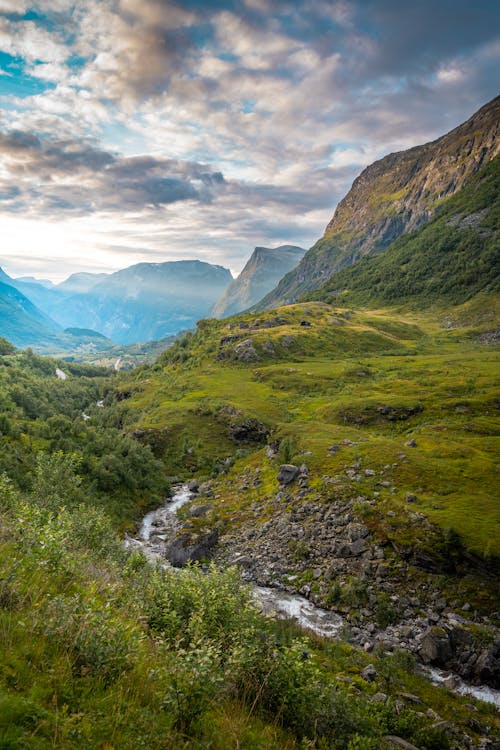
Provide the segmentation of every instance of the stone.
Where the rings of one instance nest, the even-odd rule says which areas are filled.
[[[416,440],[412,439],[406,442],[405,441],[405,446],[413,448],[418,446]]]
[[[474,667],[475,678],[495,688],[500,688],[500,639],[496,639],[493,645],[488,649],[483,650],[478,657]]]
[[[184,533],[177,536],[167,547],[164,554],[174,567],[182,567],[189,561],[197,561],[210,556],[212,550],[216,545],[218,541],[218,533],[215,528],[206,533],[195,537],[189,533]]]
[[[408,492],[409,493],[406,493],[405,499],[407,503],[414,503],[418,502],[418,498],[417,496],[413,494]]]
[[[428,629],[424,634],[421,641],[420,652],[422,659],[425,663],[430,663],[442,666],[446,666],[447,663],[452,656],[452,649],[448,635],[444,629],[435,626]]]
[[[205,505],[197,506],[190,508],[189,513],[190,517],[200,517],[205,516],[208,512],[213,507],[210,503]]]
[[[199,489],[199,484],[197,480],[193,478],[188,484],[188,488],[190,492],[197,493]]]
[[[348,524],[347,531],[348,535],[351,542],[355,542],[359,539],[363,539],[367,537],[369,533],[369,529],[365,526],[361,524]]]
[[[371,701],[377,703],[384,703],[386,702],[388,698],[387,694],[386,694],[382,692],[377,692],[371,697]]]
[[[404,750],[420,750],[416,746],[405,740],[397,736],[388,735],[383,737],[384,741],[397,748],[401,748]]]
[[[357,539],[356,541],[350,544],[346,543],[341,545],[336,551],[336,555],[341,558],[356,557],[362,554],[367,548],[367,542],[363,539]]]
[[[280,465],[277,477],[278,482],[283,485],[288,485],[295,481],[299,473],[299,469],[297,466],[290,464],[284,464]]]
[[[377,672],[373,664],[369,664],[362,670],[361,675],[364,680],[370,682],[374,682],[377,676]]]

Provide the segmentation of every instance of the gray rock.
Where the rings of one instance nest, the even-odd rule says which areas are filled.
[[[367,548],[367,542],[363,539],[359,539],[354,542],[350,544],[349,543],[341,544],[336,551],[336,556],[341,558],[356,557],[362,554]]]
[[[495,688],[500,688],[500,639],[497,639],[493,645],[489,649],[482,651],[477,660],[474,668],[474,672],[477,679],[490,685]]]
[[[452,649],[448,635],[444,629],[435,626],[428,629],[424,634],[421,641],[420,655],[425,663],[435,664],[444,667],[452,656]]]
[[[190,492],[197,493],[199,489],[199,484],[197,480],[193,478],[188,484],[188,488]]]
[[[290,464],[284,464],[279,467],[277,478],[279,483],[285,485],[291,484],[297,477],[299,473],[299,469],[297,466]]]
[[[190,517],[201,517],[206,515],[213,507],[210,503],[205,505],[197,506],[190,508],[189,513]]]
[[[404,750],[420,750],[416,746],[405,740],[397,736],[388,735],[383,737],[384,741],[397,748],[401,748]]]
[[[197,561],[210,556],[212,550],[216,545],[218,541],[218,531],[214,529],[198,537],[194,537],[189,533],[183,533],[176,537],[166,548],[165,555],[174,567],[182,567],[189,561]]]
[[[418,446],[416,440],[412,439],[406,442],[405,441],[405,446],[413,448]]]
[[[377,672],[373,664],[369,664],[362,670],[361,675],[364,680],[370,682],[374,682],[377,676]]]

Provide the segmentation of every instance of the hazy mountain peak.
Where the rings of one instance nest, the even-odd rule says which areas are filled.
[[[291,245],[284,245],[276,248],[256,247],[248,261],[238,277],[232,281],[212,310],[212,316],[219,318],[227,317],[247,309],[256,303],[275,286],[282,277],[298,264],[306,251],[302,248]]]

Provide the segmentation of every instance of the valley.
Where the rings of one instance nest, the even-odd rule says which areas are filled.
[[[112,274],[75,274],[57,287],[32,278],[0,276],[0,745],[6,749],[206,750],[496,750],[500,741],[500,518],[498,502],[499,175],[497,97],[461,126],[436,141],[388,156],[364,170],[339,205],[322,238],[306,253],[298,246],[256,247],[238,280],[224,267],[195,260],[138,264]]]

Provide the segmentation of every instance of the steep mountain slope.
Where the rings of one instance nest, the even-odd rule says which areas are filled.
[[[224,318],[238,313],[254,305],[276,286],[283,276],[297,266],[306,251],[302,248],[290,245],[284,245],[273,249],[257,246],[237,279],[233,280],[212,309],[211,314],[217,318]]]
[[[308,298],[343,304],[410,304],[422,307],[431,303],[444,304],[460,304],[480,292],[500,292],[500,157],[497,157],[469,182],[466,188],[444,202],[437,210],[434,219],[417,231],[403,235],[383,253],[374,257],[365,257],[353,265],[334,274],[320,289],[309,293]]]
[[[199,319],[207,315],[215,301],[233,279],[228,269],[195,260],[159,263],[141,263],[111,274],[94,286],[87,292],[70,296],[61,307],[53,312],[55,319],[69,327],[84,327],[99,331],[120,344],[159,339],[190,327]]]
[[[276,288],[257,305],[255,309],[265,309],[295,301],[303,294],[321,286],[337,271],[350,265],[363,256],[379,253],[405,232],[414,230],[432,217],[441,200],[460,190],[475,173],[499,153],[500,96],[483,107],[467,121],[436,141],[401,152],[388,155],[365,169],[355,181],[349,193],[338,205],[333,218],[326,228],[324,236],[310,249],[297,268],[286,275]]]
[[[59,327],[43,313],[27,298],[18,290],[12,286],[4,283],[0,279],[0,335],[11,341],[14,345],[22,347],[38,343],[47,344],[56,340]],[[7,277],[0,268],[1,278]]]

